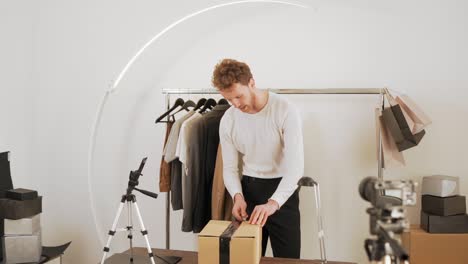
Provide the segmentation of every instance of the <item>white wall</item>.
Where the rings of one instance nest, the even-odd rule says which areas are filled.
[[[14,187],[35,188],[36,186],[35,179],[31,175],[30,167],[31,163],[31,157],[30,153],[31,149],[32,109],[32,97],[31,92],[38,87],[32,82],[33,37],[34,5],[28,1],[0,1],[0,30],[1,34],[0,47],[0,123],[0,152],[11,151],[11,167]]]
[[[463,136],[466,129],[467,70],[467,31],[468,19],[462,15],[468,4],[461,1],[335,1],[302,1],[313,8],[304,9],[261,3],[232,6],[198,16],[172,30],[151,47],[132,67],[106,105],[97,139],[92,197],[97,209],[97,223],[101,237],[105,237],[126,184],[129,170],[135,169],[143,156],[150,157],[139,186],[153,191],[157,190],[159,163],[164,129],[161,124],[155,125],[154,120],[164,109],[163,87],[176,88],[208,88],[213,65],[223,57],[237,58],[250,64],[259,87],[285,88],[360,87],[389,87],[409,94],[432,116],[434,122],[419,147],[406,152],[408,167],[386,171],[386,178],[408,178],[419,180],[421,176],[438,173],[461,177],[461,192],[468,192],[467,141]],[[89,139],[98,103],[111,82],[134,53],[151,37],[175,20],[197,10],[224,1],[185,1],[176,3],[148,1],[133,2],[123,1],[48,1],[26,7],[33,15],[10,28],[8,40],[19,34],[25,40],[34,39],[33,53],[22,53],[22,60],[33,65],[33,84],[24,83],[14,97],[22,105],[16,113],[22,121],[8,118],[23,130],[24,134],[8,132],[5,142],[28,153],[31,163],[22,162],[21,169],[25,171],[30,163],[30,178],[37,181],[37,188],[44,196],[43,230],[45,245],[74,240],[66,254],[66,263],[94,263],[102,253],[88,198],[87,165]],[[315,178],[322,184],[325,225],[329,258],[364,263],[366,259],[362,247],[364,238],[368,237],[368,216],[364,213],[368,204],[358,196],[357,187],[363,177],[376,174],[373,108],[378,100],[375,96],[287,96],[299,105],[303,115],[306,150],[306,174]],[[162,194],[156,201],[139,195],[139,202],[153,247],[164,247],[164,218],[165,198]],[[302,195],[303,258],[318,258],[312,190],[303,190]],[[196,250],[196,236],[180,232],[181,213],[172,212],[172,248]],[[12,76],[28,76],[28,70],[7,67],[7,84],[14,83]],[[16,3],[8,2],[7,6],[15,15],[23,14]],[[115,242],[116,250],[124,249],[126,245],[123,234]],[[419,223],[417,207],[409,212],[412,222]],[[2,45],[1,51],[12,62],[15,57]],[[18,52],[29,46],[12,45]],[[12,103],[4,99],[2,87],[2,103]]]

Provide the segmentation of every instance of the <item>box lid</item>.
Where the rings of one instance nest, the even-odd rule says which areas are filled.
[[[199,234],[199,236],[204,237],[218,237],[228,228],[231,223],[230,221],[210,220],[209,222],[203,229]],[[261,228],[259,225],[254,225],[247,223],[249,222],[244,221],[235,232],[232,237],[254,237],[260,232]]]
[[[233,237],[254,237],[260,233],[261,227],[258,225],[249,224],[248,222],[242,222],[241,226],[238,229],[234,234]]]
[[[203,229],[199,234],[199,236],[216,237],[220,236],[229,225],[232,222],[226,221],[214,220],[210,220],[209,222]]]
[[[458,181],[459,177],[455,176],[441,175],[432,175],[430,176],[425,176],[424,175],[423,180],[443,180]]]

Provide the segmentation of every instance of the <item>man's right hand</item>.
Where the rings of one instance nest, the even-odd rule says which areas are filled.
[[[242,195],[243,194],[237,193],[234,197],[234,203],[232,213],[236,220],[241,221],[247,219],[248,216],[246,212],[247,205]]]

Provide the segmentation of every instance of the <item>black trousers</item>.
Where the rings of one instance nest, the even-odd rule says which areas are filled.
[[[282,207],[268,218],[262,230],[262,256],[265,256],[265,253],[268,239],[269,237],[274,257],[289,258],[294,258],[299,259],[301,246],[300,225],[299,198],[297,189]],[[256,205],[265,204],[276,190],[282,178],[268,179],[264,179],[246,176],[243,176],[241,183],[244,197],[247,204],[247,213],[250,217]]]

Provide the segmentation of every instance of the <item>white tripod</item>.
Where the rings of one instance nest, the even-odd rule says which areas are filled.
[[[133,263],[133,228],[132,209],[132,205],[134,205],[136,210],[137,216],[139,220],[140,225],[142,234],[145,239],[149,257],[152,264],[155,264],[154,256],[151,249],[147,234],[149,234],[145,228],[140,212],[139,208],[137,204],[135,195],[131,194],[127,194],[122,196],[121,202],[119,207],[111,229],[108,234],[109,234],[108,240],[106,245],[104,248],[104,252],[103,256],[101,260],[101,264],[105,264],[104,263],[108,254],[111,241],[116,232],[128,231],[128,236],[130,244],[130,251],[131,253],[130,258],[130,262]],[[116,229],[117,224],[123,209],[126,202],[128,210],[128,224],[126,228],[121,228],[117,230]]]
[[[149,257],[151,264],[155,264],[154,256],[147,236],[148,232],[145,228],[140,212],[139,208],[136,202],[136,198],[134,194],[132,194],[133,190],[136,190],[150,197],[157,198],[158,195],[154,193],[136,188],[139,182],[137,181],[142,174],[142,170],[146,162],[147,158],[143,158],[140,165],[139,169],[135,171],[130,171],[129,180],[127,189],[126,193],[122,195],[121,202],[119,207],[111,229],[108,234],[109,234],[108,240],[106,245],[103,249],[104,253],[100,263],[103,264],[105,263],[106,257],[110,249],[110,244],[113,237],[117,231],[124,231],[128,231],[128,236],[130,244],[130,261],[132,264],[134,260],[133,249],[133,231],[132,206],[135,206],[141,229],[141,233],[145,239]],[[116,227],[124,206],[126,202],[128,209],[128,223],[126,228],[121,228],[116,231]],[[164,263],[169,263],[169,262],[161,258]]]

